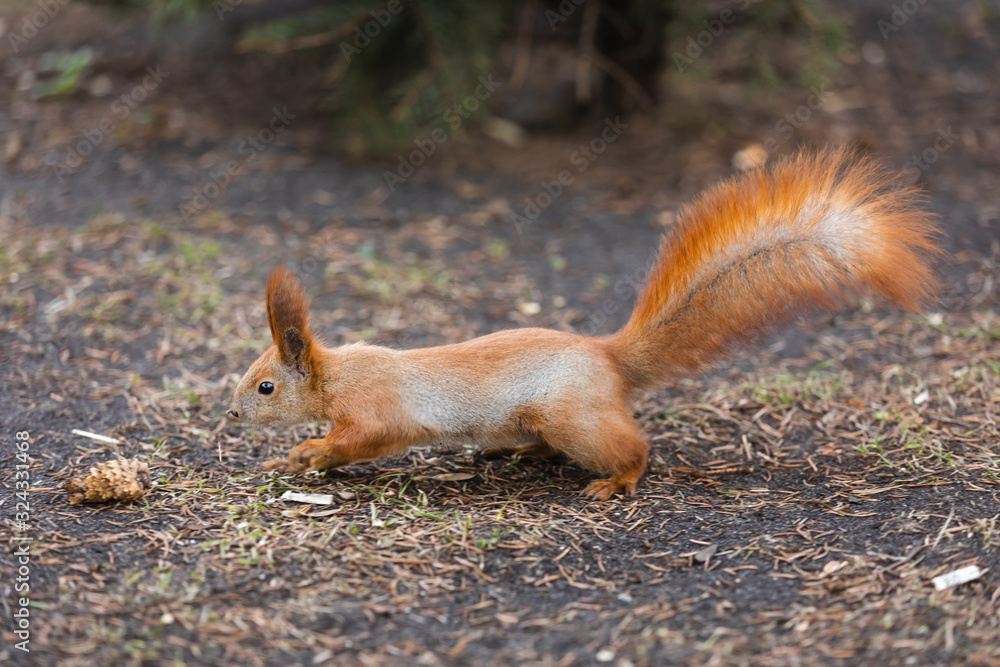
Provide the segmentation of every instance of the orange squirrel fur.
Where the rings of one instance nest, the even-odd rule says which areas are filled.
[[[595,338],[540,328],[505,330],[461,343],[423,349],[397,350],[356,343],[328,349],[314,339],[309,329],[304,289],[284,266],[274,271],[267,284],[267,309],[273,344],[249,369],[237,387],[228,415],[251,424],[286,425],[326,419],[335,425],[327,437],[307,440],[292,449],[282,466],[290,473],[325,469],[400,453],[414,445],[475,443],[500,452],[547,456],[563,454],[587,468],[611,476],[593,481],[583,492],[603,501],[620,492],[631,496],[646,467],[649,449],[630,414],[635,393],[670,378],[694,374],[728,355],[729,351],[785,324],[805,311],[843,308],[849,295],[871,290],[903,309],[914,310],[933,296],[937,283],[929,263],[938,251],[931,216],[919,207],[919,191],[882,171],[875,162],[842,149],[800,154],[769,169],[755,170],[721,183],[690,205],[662,243],[660,254],[627,325],[609,337]]]

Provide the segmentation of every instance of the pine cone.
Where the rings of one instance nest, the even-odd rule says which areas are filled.
[[[110,500],[127,501],[137,500],[143,497],[151,486],[151,481],[147,463],[136,459],[119,459],[101,463],[91,468],[89,476],[70,478],[64,485],[64,489],[72,494],[68,501],[72,504],[87,502],[102,502]]]

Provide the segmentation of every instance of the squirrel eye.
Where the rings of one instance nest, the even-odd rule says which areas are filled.
[[[267,395],[272,393],[274,389],[274,385],[270,382],[262,382],[258,387],[259,393]]]

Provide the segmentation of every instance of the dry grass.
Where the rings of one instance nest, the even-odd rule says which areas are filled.
[[[997,414],[1000,403],[1000,320],[990,306],[925,318],[875,312],[808,324],[807,351],[790,359],[758,350],[734,367],[646,398],[639,413],[655,452],[637,498],[600,504],[577,496],[589,474],[571,466],[520,460],[485,460],[473,451],[414,451],[402,459],[293,478],[262,472],[258,465],[320,429],[236,430],[221,415],[241,372],[267,340],[261,307],[264,267],[249,246],[282,261],[299,262],[316,303],[316,326],[335,340],[362,338],[405,345],[456,340],[483,330],[481,312],[552,327],[580,323],[584,306],[550,307],[528,317],[516,304],[542,300],[532,280],[507,268],[493,237],[475,232],[463,255],[448,249],[468,221],[437,218],[408,222],[392,239],[350,225],[313,237],[304,229],[255,226],[212,215],[187,230],[113,216],[96,217],[78,230],[34,230],[6,223],[1,282],[5,434],[28,428],[32,441],[32,658],[66,665],[166,663],[265,664],[739,664],[1000,664],[996,638],[1000,632],[1000,457]],[[143,502],[71,507],[59,485],[71,472],[118,455],[148,460],[155,486]],[[930,578],[969,563],[986,570],[980,581],[935,593]],[[331,505],[302,505],[277,499],[285,490],[331,493]],[[3,506],[12,504],[13,459],[9,453],[3,469]],[[79,427],[121,439],[116,446],[72,436]],[[286,247],[309,236],[299,252]]]

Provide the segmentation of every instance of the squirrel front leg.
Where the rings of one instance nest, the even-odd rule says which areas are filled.
[[[409,444],[408,439],[394,436],[383,428],[356,420],[341,419],[334,429],[323,438],[305,440],[291,450],[282,465],[269,465],[270,468],[284,468],[285,472],[293,474],[309,471],[325,470],[357,462],[369,461],[403,451]]]
[[[290,474],[297,474],[313,470],[321,471],[342,466],[352,462],[337,453],[342,448],[331,441],[332,432],[323,439],[309,439],[302,442],[289,451],[287,457],[283,462],[284,471]]]

